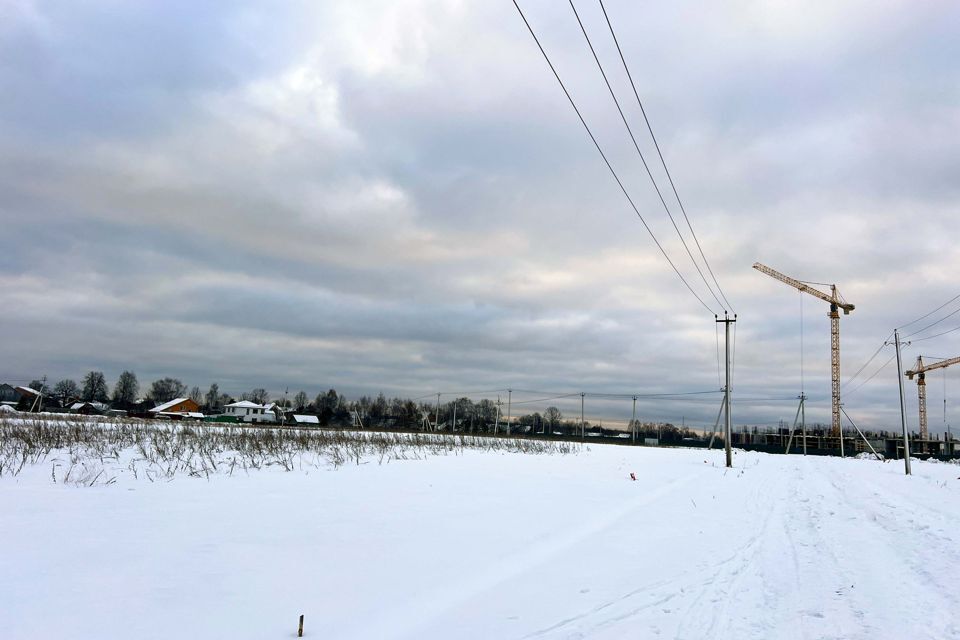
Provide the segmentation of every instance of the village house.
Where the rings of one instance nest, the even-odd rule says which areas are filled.
[[[276,405],[262,405],[247,400],[243,400],[229,404],[224,407],[224,415],[234,417],[240,421],[252,423],[265,422],[276,422],[277,418],[273,408]]]
[[[189,398],[177,398],[168,402],[156,406],[147,412],[154,417],[163,417],[176,419],[189,418],[203,418],[199,405],[193,400]]]
[[[106,405],[99,403],[77,401],[69,405],[68,410],[71,413],[83,415],[98,415],[103,414],[106,410]]]
[[[36,411],[42,408],[43,397],[40,392],[28,386],[17,386],[13,388],[18,397],[17,408],[24,411]]]
[[[15,405],[18,401],[20,396],[12,385],[3,382],[0,386],[0,403]]]

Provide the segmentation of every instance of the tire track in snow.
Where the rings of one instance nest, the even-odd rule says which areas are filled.
[[[750,513],[762,516],[758,526],[755,519],[752,528],[753,533],[741,546],[734,541],[737,548],[735,552],[715,566],[716,571],[705,582],[688,584],[684,590],[692,590],[697,594],[688,606],[675,635],[677,639],[732,637],[727,631],[731,624],[730,608],[733,604],[731,596],[759,559],[763,545],[767,543],[770,526],[775,514],[781,511],[772,497],[780,493],[780,486],[756,485],[749,499],[751,506]]]
[[[807,463],[800,481],[804,483],[806,496],[798,499],[789,509],[789,525],[804,552],[798,556],[798,571],[796,578],[801,587],[798,599],[798,616],[805,621],[802,637],[826,640],[843,637],[837,634],[838,629],[859,629],[863,634],[852,637],[871,637],[875,630],[864,614],[866,608],[858,592],[850,590],[857,582],[856,573],[851,571],[844,559],[848,543],[840,542],[846,536],[837,530],[838,514],[842,509],[836,486],[825,477],[825,465],[813,467]],[[847,630],[843,636],[850,637]]]
[[[959,632],[950,620],[950,611],[955,611],[956,599],[950,596],[951,585],[941,585],[939,592],[931,596],[929,584],[934,577],[922,567],[926,557],[910,539],[917,533],[901,524],[902,519],[911,520],[917,514],[916,505],[905,496],[902,502],[886,500],[874,484],[864,485],[864,477],[851,472],[854,461],[832,460],[825,464],[806,466],[805,495],[789,511],[792,535],[804,552],[800,557],[798,578],[802,587],[798,597],[803,622],[802,637],[817,640],[884,637],[890,629],[903,628],[903,620],[916,620],[910,638],[957,638]],[[916,615],[921,608],[929,613],[921,622]],[[916,601],[910,594],[924,594],[925,602]],[[884,607],[877,607],[878,602],[890,603]],[[930,597],[937,603],[931,607]]]
[[[574,622],[585,619],[593,615],[601,612],[621,602],[632,599],[639,595],[644,595],[661,588],[670,585],[673,581],[659,581],[654,583],[638,588],[612,601],[606,602],[594,607],[583,613],[567,618],[547,627],[523,636],[523,640],[541,637],[563,628]],[[655,599],[611,618],[607,618],[595,627],[610,625],[634,617],[644,611],[667,603],[674,599],[678,594],[672,590],[665,595],[660,593],[653,594]]]
[[[907,482],[917,482],[917,478],[897,478],[898,482],[882,488],[883,493],[856,483],[848,474],[840,474],[836,468],[829,470],[829,481],[848,511],[857,511],[860,515],[855,519],[859,525],[854,532],[876,556],[886,558],[884,571],[877,571],[871,563],[858,563],[850,570],[872,589],[884,591],[896,605],[893,611],[884,612],[884,616],[909,619],[921,610],[926,612],[922,622],[916,625],[913,638],[960,638],[960,630],[955,613],[960,602],[960,591],[955,580],[945,583],[927,568],[933,564],[957,566],[960,556],[949,538],[936,533],[931,527],[917,521],[937,518],[930,508],[919,504],[922,500],[912,499],[897,489]],[[842,558],[847,565],[853,564],[850,558]],[[861,603],[863,609],[868,610],[868,602]]]
[[[679,627],[671,634],[678,638],[696,638],[729,637],[724,631],[729,625],[730,595],[746,575],[754,575],[748,571],[754,563],[779,510],[774,498],[781,493],[782,481],[772,486],[767,483],[753,485],[748,496],[737,496],[735,491],[731,497],[749,507],[740,515],[739,530],[752,530],[752,534],[744,541],[733,536],[722,540],[726,554],[720,561],[699,563],[694,567],[678,568],[679,574],[675,578],[646,585],[522,637],[527,638],[551,637],[578,638],[598,636],[616,638],[622,637],[625,631],[623,623],[643,615],[648,626],[647,635],[671,635],[668,628],[678,623],[672,611],[684,610],[679,616]],[[640,603],[624,611],[608,612],[609,608],[639,599]],[[668,602],[674,603],[670,609],[655,611]],[[668,614],[666,621],[662,615],[648,616],[652,612]],[[727,480],[735,480],[737,476],[730,476]]]
[[[601,532],[616,525],[621,520],[635,510],[656,501],[685,486],[706,473],[705,469],[673,480],[588,521],[583,524],[552,537],[548,543],[540,543],[517,552],[495,563],[487,569],[465,580],[446,585],[432,593],[421,598],[418,607],[419,618],[412,622],[407,609],[388,611],[358,637],[419,637],[417,631],[430,625],[431,621],[480,594],[541,565],[584,542],[594,538]],[[561,626],[570,621],[564,621],[554,626]],[[575,616],[571,621],[583,616]]]

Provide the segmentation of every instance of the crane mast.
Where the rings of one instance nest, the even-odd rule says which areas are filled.
[[[912,381],[916,375],[917,380],[920,429],[920,439],[925,441],[928,437],[928,430],[926,404],[926,393],[925,372],[948,367],[954,364],[960,363],[960,357],[950,358],[927,364],[922,361],[922,356],[918,356],[914,369],[906,372],[905,375]]]
[[[840,357],[839,310],[843,310],[845,316],[854,310],[855,306],[842,300],[835,285],[830,285],[830,294],[826,293],[803,282],[785,275],[761,263],[754,263],[753,268],[800,291],[818,298],[830,304],[829,312],[831,336],[831,385],[832,407],[832,434],[839,437],[841,433],[840,402]]]

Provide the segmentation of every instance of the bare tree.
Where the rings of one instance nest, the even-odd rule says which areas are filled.
[[[309,403],[309,399],[306,393],[301,390],[295,396],[293,402],[294,406],[297,411],[302,411],[308,407]]]
[[[324,394],[318,394],[317,401],[318,409],[332,413],[337,409],[339,402],[339,397],[337,393],[333,388]]]
[[[153,382],[148,396],[155,402],[160,403],[164,403],[177,398],[186,396],[187,388],[179,379],[167,377]]]
[[[76,382],[70,379],[66,379],[58,382],[53,389],[53,394],[61,404],[64,404],[70,400],[78,398],[80,395],[80,389]]]
[[[83,388],[81,394],[81,399],[90,402],[107,402],[109,399],[109,390],[103,373],[98,371],[91,371],[83,378]]]
[[[494,422],[497,414],[497,405],[489,399],[484,398],[479,401],[476,406],[477,415],[481,425]]]
[[[556,428],[563,420],[563,413],[556,407],[551,406],[546,409],[543,415],[543,420],[546,426],[552,429]]]
[[[251,392],[242,394],[242,399],[257,403],[258,404],[266,404],[269,400],[269,393],[263,388],[254,388]]]
[[[139,384],[135,374],[130,371],[124,371],[120,376],[114,389],[113,402],[119,406],[128,406],[132,405],[136,402],[139,391]]]
[[[205,406],[208,411],[216,411],[220,409],[223,404],[219,390],[218,384],[212,383],[205,397]]]

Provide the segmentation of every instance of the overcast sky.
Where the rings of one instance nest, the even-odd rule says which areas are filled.
[[[253,387],[298,390],[421,396],[441,391],[506,389],[643,393],[719,390],[715,318],[682,286],[613,181],[510,2],[308,2],[266,6],[258,2],[54,3],[6,0],[0,14],[0,380],[59,379],[102,369],[111,385],[123,369],[135,370],[142,384],[165,375],[238,394]],[[892,331],[960,293],[960,68],[960,5],[954,2],[736,2],[642,3],[606,0],[645,107],[703,249],[737,316],[735,421],[766,424],[793,417],[801,384],[801,316],[809,420],[829,421],[829,345],[827,305],[750,269],[756,260],[805,280],[834,283],[857,310],[841,319],[843,378],[853,375]],[[567,3],[526,1],[521,5],[650,227],[710,308],[720,311],[693,267],[646,177]],[[581,0],[577,6],[649,161],[657,159],[596,2]],[[898,426],[897,374],[892,364],[845,400],[847,410],[867,426]],[[644,416],[712,424],[720,396],[640,403]],[[911,345],[903,358],[960,355],[960,331]],[[931,429],[943,430],[943,375],[930,377]],[[588,402],[588,418],[629,417],[630,401]],[[947,402],[960,401],[960,367],[946,373]],[[893,354],[887,347],[848,388],[854,389]],[[959,313],[916,337],[960,326]],[[908,416],[916,424],[916,389],[907,384]],[[561,407],[579,413],[579,398]]]

